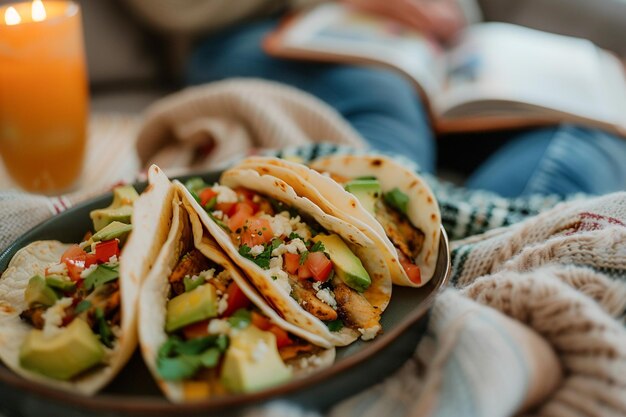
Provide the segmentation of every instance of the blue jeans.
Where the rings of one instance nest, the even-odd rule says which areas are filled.
[[[262,38],[276,26],[276,20],[271,19],[230,28],[214,35],[198,44],[193,53],[187,69],[188,84],[199,84],[232,77],[254,77],[283,82],[311,93],[332,106],[366,139],[372,148],[401,154],[417,162],[425,172],[434,172],[436,158],[434,136],[421,101],[409,81],[395,72],[383,69],[336,64],[302,62],[277,59],[266,55],[261,48]],[[510,138],[471,175],[466,184],[470,188],[490,190],[504,196],[511,197],[536,193],[564,195],[577,192],[601,194],[626,188],[626,141],[599,130],[564,125],[520,134]]]

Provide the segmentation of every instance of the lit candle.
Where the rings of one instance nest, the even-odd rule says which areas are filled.
[[[80,10],[78,5],[69,1],[46,1],[36,0],[6,5],[0,8],[0,152],[8,171],[16,182],[27,190],[43,192],[61,191],[70,187],[80,175],[85,147],[87,112],[87,86]]]

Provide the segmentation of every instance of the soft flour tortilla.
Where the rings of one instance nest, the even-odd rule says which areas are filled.
[[[378,156],[337,155],[319,158],[309,165],[315,170],[335,174],[351,179],[367,176],[373,176],[377,178],[384,193],[397,188],[409,197],[407,216],[410,222],[424,233],[425,237],[422,250],[419,255],[414,261],[421,269],[421,284],[412,283],[400,265],[396,264],[400,269],[401,274],[393,273],[394,284],[408,286],[423,286],[432,278],[435,271],[439,247],[441,222],[441,216],[438,204],[431,189],[416,173],[404,167],[388,157]],[[359,204],[356,208],[343,206],[341,210],[348,215],[369,224],[374,231],[381,225]],[[341,196],[335,186],[335,189],[327,188],[320,189],[326,198],[334,203],[342,201]],[[393,255],[397,256],[394,249]]]
[[[40,241],[32,243],[16,253],[0,280],[0,359],[12,370],[28,379],[56,388],[85,395],[93,395],[115,377],[131,356],[137,344],[137,299],[141,282],[151,266],[153,260],[166,238],[169,230],[169,224],[159,219],[171,217],[171,196],[175,193],[172,185],[157,167],[153,166],[149,172],[150,184],[134,204],[132,220],[133,230],[120,256],[120,271],[119,280],[121,295],[121,319],[119,336],[116,340],[113,351],[106,366],[98,367],[71,381],[60,381],[23,369],[19,364],[19,350],[26,337],[33,327],[21,320],[18,315],[28,307],[24,300],[24,293],[30,278],[36,274],[44,275],[45,268],[60,261],[62,255],[70,245],[54,241]]]
[[[353,225],[336,217],[333,210],[326,212],[307,198],[300,197],[292,187],[282,180],[273,176],[262,175],[253,170],[243,169],[232,169],[225,172],[220,179],[221,184],[231,188],[244,187],[281,201],[312,217],[324,228],[341,236],[355,254],[360,258],[372,281],[370,288],[363,294],[371,304],[382,313],[388,304],[391,296],[391,281],[385,259],[378,251],[373,241]],[[337,332],[331,332],[321,320],[306,311],[274,282],[268,272],[239,254],[229,235],[215,223],[193,198],[181,183],[176,184],[185,197],[186,202],[193,207],[203,223],[225,252],[248,276],[254,286],[274,309],[289,322],[325,339],[336,346],[344,346],[350,344],[360,336],[358,332],[347,327]]]
[[[230,272],[233,279],[245,294],[271,321],[285,330],[321,346],[330,347],[327,341],[288,323],[266,304],[264,300],[223,253],[217,244],[211,237],[204,235],[204,229],[193,208],[188,205],[183,205],[179,197],[175,196],[172,202],[173,210],[173,219],[167,240],[163,246],[142,288],[139,306],[139,320],[141,324],[139,331],[141,349],[145,362],[162,390],[171,401],[180,402],[205,399],[212,396],[226,393],[218,380],[178,382],[165,381],[160,378],[156,366],[158,350],[166,341],[168,337],[165,331],[166,309],[170,285],[168,279],[185,249],[185,237],[192,233],[195,247],[208,258]],[[334,363],[335,351],[332,347],[319,354],[320,360],[314,368],[320,369]]]
[[[433,193],[428,186],[418,175],[389,158],[381,156],[336,155],[321,158],[312,162],[310,168],[301,164],[271,157],[251,157],[242,161],[240,166],[278,177],[292,184],[299,194],[310,199],[322,207],[332,207],[340,213],[336,215],[351,222],[376,242],[380,250],[386,255],[393,283],[397,285],[417,287],[425,285],[432,277],[435,272],[440,237],[441,215]],[[383,191],[389,191],[397,187],[410,198],[407,214],[408,220],[425,234],[423,250],[414,262],[421,268],[421,284],[411,282],[399,262],[396,250],[379,222],[369,214],[356,197],[344,190],[343,186],[321,172],[326,172],[350,179],[366,176],[374,176],[378,178]]]

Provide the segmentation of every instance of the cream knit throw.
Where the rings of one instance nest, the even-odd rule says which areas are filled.
[[[144,164],[155,163],[171,174],[175,169],[194,170],[215,168],[243,152],[253,148],[264,148],[277,149],[323,141],[363,148],[363,141],[353,128],[334,111],[315,97],[279,83],[249,79],[233,79],[186,89],[161,100],[147,110],[144,122],[137,141],[137,149],[141,160]]]

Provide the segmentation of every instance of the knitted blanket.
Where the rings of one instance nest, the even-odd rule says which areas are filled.
[[[452,241],[452,287],[439,296],[432,311],[427,333],[416,348],[415,354],[396,374],[370,389],[339,404],[329,411],[329,416],[505,416],[518,414],[556,416],[626,416],[626,198],[626,192],[598,197],[574,196],[566,201],[548,195],[510,200],[489,193],[465,190],[426,175],[438,199],[445,227]],[[306,161],[327,153],[365,153],[362,140],[337,114],[310,96],[276,84],[240,80],[191,89],[168,98],[149,110],[139,130],[139,158],[148,163],[156,155],[173,168],[210,168],[227,165],[226,160],[237,153],[249,153],[252,148],[275,148],[265,152],[281,156],[297,155]],[[136,175],[138,154],[104,160],[111,172],[102,182],[67,196],[51,198],[4,191],[0,193],[0,250],[33,225],[116,182]],[[284,416],[317,415],[289,404],[279,403],[250,411],[250,415]],[[108,136],[107,149],[134,143],[137,124],[126,132]],[[105,146],[91,140],[90,153]],[[293,136],[301,146],[288,147]],[[402,162],[419,171],[418,167],[401,158]],[[130,169],[114,170],[117,163]],[[240,138],[231,142],[229,132]],[[174,146],[178,140],[185,146]]]

